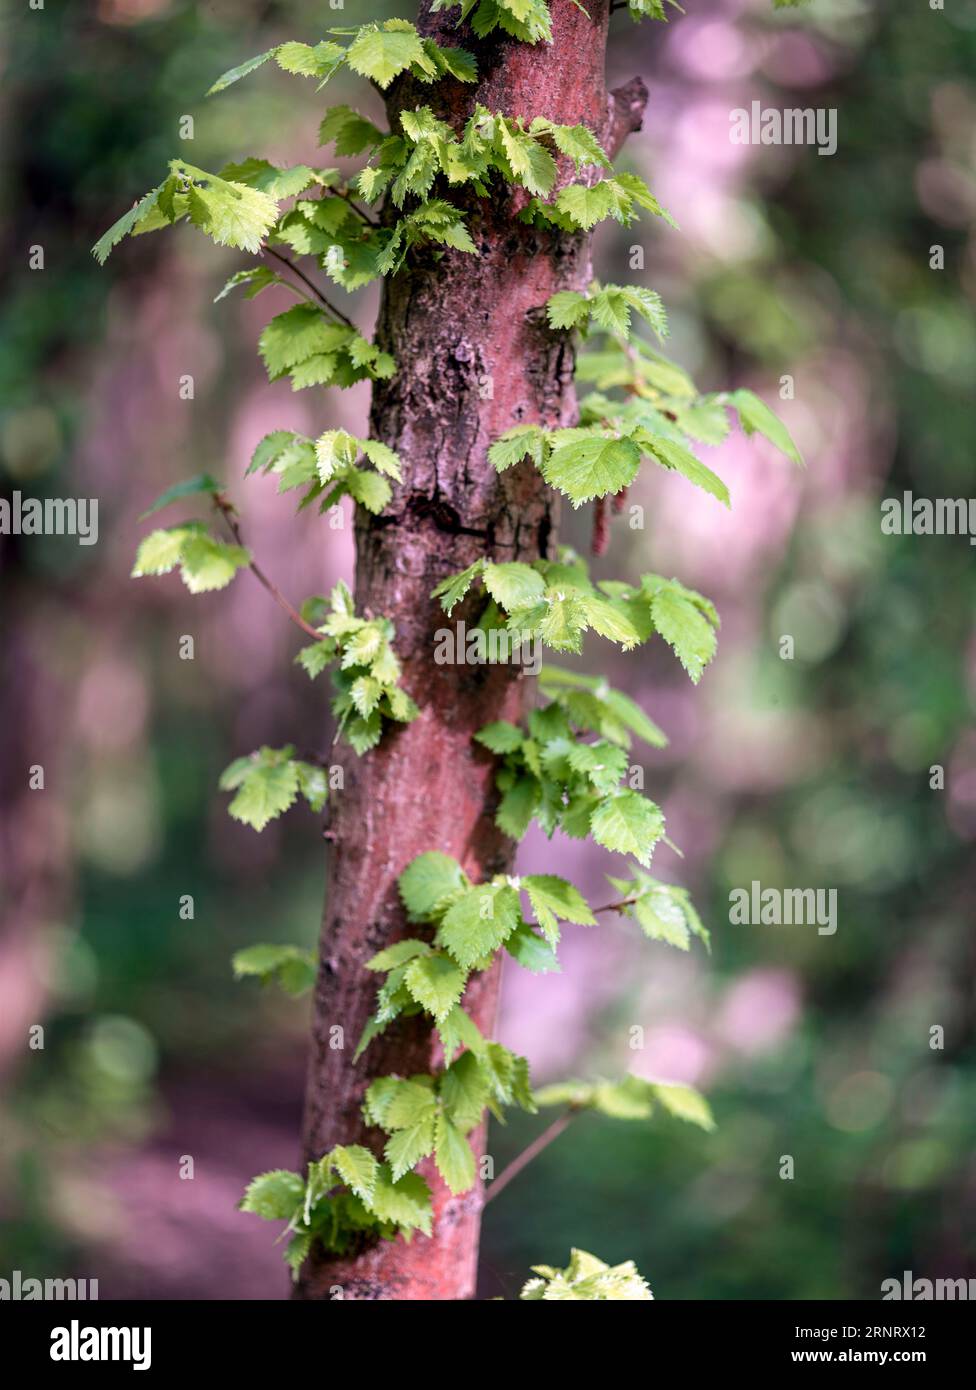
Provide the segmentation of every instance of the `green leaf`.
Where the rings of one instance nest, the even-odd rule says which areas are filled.
[[[411,1126],[397,1131],[389,1137],[384,1152],[391,1169],[394,1181],[398,1180],[424,1158],[430,1155],[434,1148],[435,1138],[435,1117],[433,1113]]]
[[[475,579],[485,567],[485,560],[481,557],[464,570],[449,576],[438,584],[431,593],[431,598],[440,598],[442,610],[449,615],[458,602],[464,598]]]
[[[367,1118],[389,1132],[410,1127],[433,1114],[437,1103],[433,1088],[433,1077],[422,1076],[417,1078],[403,1079],[396,1077],[383,1077],[373,1082],[367,1090],[366,1103]]]
[[[533,777],[522,777],[504,793],[496,813],[495,822],[504,833],[516,840],[521,839],[527,830],[533,814],[539,802],[540,792],[538,781]]]
[[[378,745],[382,736],[382,716],[375,712],[369,719],[365,720],[358,716],[347,721],[343,727],[343,738],[360,757]]]
[[[411,24],[409,31],[397,30],[382,30],[370,25],[362,27],[346,53],[347,62],[354,71],[376,82],[384,90],[397,75],[412,64],[425,61],[426,56],[418,35]]]
[[[215,495],[221,491],[221,485],[208,474],[200,474],[186,481],[175,484],[161,494],[138,519],[142,521],[176,501],[187,497],[204,494]]]
[[[668,324],[665,310],[659,295],[648,288],[636,286],[618,287],[626,302],[644,318],[661,339],[668,335]]]
[[[309,1231],[301,1231],[295,1233],[289,1241],[285,1251],[284,1258],[292,1272],[293,1281],[297,1281],[298,1274],[302,1265],[309,1254],[314,1238],[313,1233]]]
[[[272,1170],[255,1177],[249,1184],[239,1204],[240,1210],[258,1215],[266,1220],[289,1220],[302,1205],[306,1185],[299,1174],[286,1170]]]
[[[262,332],[259,342],[259,351],[271,379],[276,379],[297,366],[311,359],[332,353],[354,337],[353,330],[329,322],[320,310],[311,304],[301,303],[293,306],[271,320]]]
[[[543,461],[544,433],[539,425],[517,426],[507,431],[495,440],[488,450],[488,458],[498,472],[504,471],[528,455],[540,468]]]
[[[323,41],[314,46],[299,42],[291,41],[280,45],[275,51],[275,57],[279,67],[290,74],[328,79],[347,56],[344,50],[337,44],[327,41]]]
[[[264,747],[249,757],[236,760],[222,774],[219,785],[225,791],[236,789],[237,793],[228,809],[231,816],[259,831],[293,804],[299,791],[299,776],[297,764],[291,759],[291,748],[275,749]]]
[[[442,920],[437,939],[463,967],[469,968],[501,945],[518,924],[520,918],[517,892],[506,884],[484,884],[469,889],[449,907]]]
[[[431,40],[424,40],[425,51],[434,58],[438,65],[457,80],[469,83],[477,81],[477,65],[474,56],[463,49],[435,43]]]
[[[631,1260],[612,1267],[583,1251],[572,1249],[570,1265],[564,1271],[541,1265],[532,1267],[538,1277],[526,1281],[519,1299],[531,1301],[653,1301],[653,1294]],[[636,0],[637,4],[659,3],[659,0]],[[635,0],[631,0],[631,8],[633,13]]]
[[[126,235],[130,234],[139,222],[155,208],[165,185],[161,184],[148,192],[111,226],[95,244],[91,249],[93,255],[100,265],[104,265],[109,255],[114,248]]]
[[[387,1164],[380,1164],[370,1209],[379,1220],[393,1222],[406,1232],[416,1229],[429,1236],[431,1232],[432,1216],[430,1189],[418,1173],[409,1172],[395,1182]]]
[[[597,292],[589,302],[589,310],[591,318],[598,326],[606,331],[625,337],[630,330],[630,306],[621,289],[609,284]]]
[[[379,1165],[373,1154],[360,1145],[336,1146],[330,1154],[331,1161],[342,1180],[368,1207],[373,1199],[376,1188]]]
[[[666,468],[677,471],[694,484],[718,499],[726,508],[730,506],[729,492],[723,480],[681,445],[662,436],[651,435],[645,431],[641,431],[638,440],[642,447]]]
[[[239,271],[230,276],[214,299],[213,303],[218,303],[236,288],[244,286],[244,297],[250,300],[274,284],[285,284],[269,267],[260,265]]]
[[[274,56],[277,48],[272,48],[266,51],[223,73],[212,85],[207,92],[207,96],[217,94],[261,66]]]
[[[431,921],[436,915],[439,906],[467,884],[467,879],[457,861],[440,851],[428,851],[414,858],[398,878],[399,891],[407,910],[408,920],[414,923]]]
[[[634,904],[634,915],[647,938],[665,942],[682,950],[689,950],[690,938],[683,911],[673,898],[666,894],[652,891],[642,896],[639,902]]]
[[[485,564],[483,572],[483,579],[486,589],[499,605],[508,612],[531,606],[541,600],[545,590],[544,580],[540,574],[528,565],[520,562],[509,562],[500,564]]]
[[[568,185],[559,191],[555,203],[556,209],[570,219],[577,227],[588,231],[598,222],[609,216],[614,205],[612,193],[609,187],[611,180],[604,180],[592,186],[577,184]]]
[[[639,469],[640,450],[629,437],[618,438],[599,432],[572,441],[554,449],[543,467],[545,480],[569,497],[574,507],[594,498],[616,493],[633,481]]]
[[[785,426],[761,399],[748,389],[738,389],[728,394],[728,399],[738,412],[740,423],[748,437],[757,432],[769,440],[798,466],[803,466],[802,456]]]
[[[444,955],[430,955],[413,959],[407,968],[404,981],[414,1000],[440,1024],[459,1001],[464,991],[467,975]]]
[[[297,795],[298,779],[294,765],[289,763],[281,766],[258,767],[248,778],[229,806],[229,815],[260,832],[272,820],[291,807]]]
[[[373,515],[380,515],[390,500],[392,492],[389,482],[377,473],[351,468],[343,480],[345,486],[354,499]]]
[[[698,683],[705,667],[714,655],[716,648],[715,632],[709,620],[704,616],[691,591],[685,589],[675,581],[660,583],[654,590],[651,600],[650,611],[656,630],[672,647],[693,682]]]
[[[550,973],[559,972],[561,968],[554,951],[549,943],[534,932],[528,924],[522,922],[505,942],[505,949],[519,964],[533,973]]]
[[[344,476],[355,462],[359,452],[359,441],[342,429],[334,429],[325,432],[316,440],[315,447],[316,468],[320,482],[324,485],[330,484],[337,475]]]
[[[201,528],[188,526],[179,526],[171,528],[153,531],[142,540],[138,548],[135,562],[131,573],[133,577],[143,577],[153,575],[159,575],[170,572],[180,561],[184,544],[189,535]]]
[[[478,1054],[484,1052],[485,1044],[483,1037],[471,1018],[459,1007],[455,1007],[437,1028],[446,1060],[449,1065],[459,1048],[463,1046]]]
[[[556,1106],[567,1106],[577,1109],[589,1108],[592,1104],[596,1086],[589,1082],[573,1079],[555,1083],[534,1091],[534,1098],[539,1107],[545,1108]]]
[[[370,439],[359,439],[359,444],[364,454],[379,471],[400,481],[402,477],[401,468],[401,462],[398,455],[386,445],[378,441]]]
[[[662,748],[667,746],[668,741],[666,736],[635,702],[621,692],[607,688],[600,697],[616,718],[639,737],[653,747]]]
[[[218,243],[257,253],[278,217],[278,206],[274,199],[256,189],[240,184],[208,176],[208,184],[192,183],[188,193],[188,212],[191,221]]]
[[[519,130],[513,122],[501,117],[496,119],[500,147],[517,182],[521,183],[531,194],[544,195],[550,191],[556,181],[557,167],[551,155],[531,136]]]
[[[405,938],[380,951],[365,963],[367,969],[374,971],[388,971],[409,962],[418,956],[428,954],[431,949],[428,943],[412,938]]]
[[[440,1091],[443,1108],[449,1120],[463,1133],[467,1133],[480,1123],[492,1089],[480,1059],[470,1051],[464,1053],[446,1069],[441,1080]]]
[[[321,766],[298,760],[295,764],[299,782],[299,790],[313,812],[318,813],[324,808],[328,795],[328,781],[325,769]]]
[[[555,650],[577,652],[581,650],[581,639],[587,625],[587,618],[582,596],[578,592],[554,590],[546,595],[546,610],[539,623],[539,632],[544,642]]]
[[[546,309],[550,327],[556,330],[573,328],[585,323],[589,314],[589,303],[584,295],[574,291],[559,291],[547,301]]]
[[[335,660],[337,653],[336,643],[333,639],[329,638],[316,643],[311,644],[301,649],[295,658],[297,663],[301,665],[311,679],[315,679]]]
[[[248,476],[256,472],[268,470],[281,458],[285,451],[295,446],[299,442],[306,442],[304,437],[289,430],[278,430],[265,435],[255,449],[245,475]]]
[[[457,1195],[470,1189],[475,1183],[475,1156],[464,1134],[441,1112],[437,1115],[435,1161],[439,1172],[452,1194]]]
[[[638,175],[631,173],[620,173],[615,175],[614,179],[604,181],[612,186],[613,194],[626,202],[625,214],[628,210],[631,201],[655,215],[660,217],[671,227],[677,229],[677,224],[671,215],[663,208],[644,182]],[[614,213],[618,220],[633,220]]]
[[[649,864],[654,847],[664,834],[664,818],[658,807],[635,791],[629,790],[603,799],[593,814],[590,826],[594,839],[600,844],[614,852],[631,855],[645,866]]]
[[[235,953],[232,958],[232,965],[235,978],[256,977],[266,984],[274,980],[290,996],[299,997],[314,986],[316,974],[316,960],[313,952],[291,945],[259,943],[243,949]]]
[[[553,941],[552,930],[552,918],[556,917],[578,925],[596,925],[596,920],[589,905],[576,888],[563,878],[553,875],[528,875],[521,878],[521,885],[526,891],[536,917],[549,939]],[[558,928],[555,933],[555,940],[558,940]]]
[[[609,1117],[624,1120],[642,1120],[650,1118],[653,1112],[652,1092],[648,1084],[638,1077],[629,1075],[619,1082],[599,1082],[594,1086],[589,1108]]]
[[[281,168],[264,159],[251,157],[239,163],[228,164],[222,168],[219,175],[221,179],[255,188],[277,201],[298,195],[318,181],[316,173],[310,166],[304,165]]]
[[[356,709],[362,717],[368,719],[378,705],[383,689],[379,682],[372,677],[363,675],[357,678],[350,687],[350,697]]]
[[[335,140],[335,151],[337,156],[352,156],[360,154],[364,149],[377,144],[385,138],[383,133],[370,121],[346,105],[341,105],[329,109],[319,128],[319,145],[325,145]]]
[[[710,1108],[706,1099],[688,1085],[651,1082],[654,1094],[659,1103],[672,1115],[709,1132],[715,1129],[715,1122]]]
[[[581,595],[579,602],[587,625],[603,637],[621,644],[626,651],[639,644],[642,639],[642,634],[624,611],[608,602],[595,596]]]
[[[218,590],[230,583],[239,569],[248,566],[250,562],[249,552],[242,547],[219,541],[204,533],[194,533],[184,540],[181,551],[181,572],[184,582],[191,593],[200,593]]]
[[[574,161],[577,174],[583,164],[598,166],[607,169],[611,168],[610,161],[596,137],[585,125],[579,124],[572,126],[553,125],[549,127],[549,132],[560,152]]]
[[[179,563],[181,575],[190,592],[197,593],[223,588],[232,580],[238,569],[250,563],[249,553],[241,547],[218,541],[209,535],[199,523],[189,523],[151,533],[140,543],[132,572],[133,578],[169,573]]]
[[[523,744],[523,734],[516,726],[506,721],[496,721],[485,726],[475,734],[475,740],[497,755],[502,755],[518,749]]]
[[[638,22],[643,18],[649,17],[661,21],[666,21],[666,17],[663,0],[627,0],[631,18],[634,22]],[[676,0],[668,0],[677,8]]]

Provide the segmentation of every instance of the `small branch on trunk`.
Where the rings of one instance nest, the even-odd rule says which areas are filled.
[[[331,314],[348,327],[358,332],[356,325],[345,315],[329,301],[318,287],[306,274],[302,269],[287,257],[265,244],[261,251],[266,255],[274,258],[286,267],[309,288],[317,301]]]
[[[591,549],[593,556],[600,556],[606,553],[608,548],[610,535],[607,502],[606,495],[596,498],[594,510]]]
[[[649,95],[647,87],[640,77],[636,77],[622,86],[611,91],[609,95],[608,134],[606,142],[606,152],[612,160],[622,147],[628,135],[641,129],[645,109]]]
[[[284,596],[274,583],[268,578],[252,558],[249,562],[249,567],[253,574],[295,625],[317,642],[322,641],[322,634],[302,618],[300,614]],[[246,549],[233,506],[222,493],[214,494],[214,504],[221,514],[236,544]]]
[[[562,1114],[524,1150],[504,1168],[502,1172],[486,1190],[483,1201],[483,1205],[488,1203],[514,1179],[527,1165],[564,1132],[572,1120],[580,1111],[575,1107],[571,1107]]]

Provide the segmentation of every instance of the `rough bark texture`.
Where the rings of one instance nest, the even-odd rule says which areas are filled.
[[[356,605],[394,619],[405,685],[422,711],[415,722],[388,734],[369,756],[345,759],[345,788],[334,799],[331,860],[307,1088],[304,1142],[306,1162],[338,1143],[361,1142],[380,1153],[383,1136],[361,1119],[362,1092],[376,1075],[429,1071],[438,1060],[435,1039],[421,1018],[392,1025],[354,1065],[351,1054],[374,1005],[376,980],[363,967],[370,955],[408,932],[397,893],[397,876],[416,854],[436,848],[456,857],[476,882],[511,867],[515,846],[494,827],[493,760],[471,738],[489,720],[521,718],[531,685],[518,666],[439,665],[434,663],[435,631],[448,623],[430,592],[442,578],[479,558],[529,561],[552,550],[556,527],[555,496],[527,464],[498,476],[485,457],[491,440],[518,422],[574,423],[573,354],[565,335],[548,331],[543,306],[556,290],[584,288],[590,277],[588,238],[535,231],[515,219],[526,195],[518,191],[466,202],[478,256],[450,251],[439,260],[418,255],[384,287],[377,337],[399,362],[398,375],[374,388],[371,434],[397,450],[404,464],[404,479],[383,517],[357,517]],[[447,44],[462,44],[478,56],[477,89],[449,81],[433,86],[395,85],[387,101],[392,124],[402,108],[429,104],[458,131],[477,101],[502,114],[588,125],[613,150],[639,124],[645,93],[639,81],[609,98],[604,83],[607,0],[589,4],[589,17],[568,0],[552,0],[554,43],[529,46],[504,38],[478,41],[451,16],[421,13],[420,30]],[[480,1188],[453,1199],[429,1161],[422,1169],[434,1193],[435,1226],[432,1240],[384,1242],[351,1258],[329,1259],[319,1250],[305,1265],[297,1296],[369,1299],[465,1299],[473,1294],[482,1196]],[[498,968],[471,981],[464,1003],[483,1031],[492,1033],[498,993]],[[345,1032],[342,1051],[329,1045],[336,1024]],[[561,166],[561,182],[573,181],[571,166]],[[450,619],[473,618],[466,605]]]

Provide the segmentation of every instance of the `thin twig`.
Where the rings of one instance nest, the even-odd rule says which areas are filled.
[[[260,568],[253,559],[249,559],[249,568],[258,580],[287,615],[301,630],[318,642],[322,641],[322,633],[304,620],[301,615]],[[222,515],[235,542],[241,547],[246,549],[241,531],[232,505],[222,493],[214,494],[214,503]]]
[[[352,210],[358,214],[367,224],[375,228],[379,227],[380,223],[374,219],[361,207],[353,201],[352,196],[348,189],[344,190],[337,188],[332,190],[340,197],[347,201]]]
[[[620,911],[629,906],[641,900],[644,895],[642,894],[637,896],[626,898],[617,902],[604,905],[600,907],[592,909],[593,912],[598,913],[613,911]]]
[[[321,305],[344,324],[358,333],[356,325],[344,314],[329,301],[319,288],[298,265],[293,262],[286,256],[265,244],[262,249],[265,254],[274,258],[284,265],[303,282],[307,285]]]
[[[484,1196],[484,1204],[488,1203],[514,1179],[523,1169],[561,1134],[579,1112],[578,1108],[571,1107],[561,1115],[519,1155],[509,1163],[487,1189]]]

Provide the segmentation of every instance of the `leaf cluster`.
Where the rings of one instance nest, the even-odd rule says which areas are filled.
[[[569,1265],[563,1270],[544,1265],[532,1266],[535,1277],[527,1281],[521,1290],[520,1299],[530,1301],[653,1301],[653,1293],[631,1260],[612,1267],[584,1251],[573,1248]]]
[[[389,1164],[381,1161],[362,1145],[337,1146],[308,1167],[307,1176],[286,1170],[272,1170],[251,1180],[238,1207],[268,1220],[285,1220],[285,1232],[290,1238],[284,1256],[295,1278],[314,1241],[319,1240],[325,1249],[342,1255],[368,1236],[391,1240],[402,1234],[409,1241],[416,1230],[430,1236],[432,1223],[431,1193],[423,1177],[410,1171],[395,1179]]]
[[[296,758],[294,746],[288,745],[276,749],[264,746],[249,755],[235,759],[219,777],[220,790],[236,793],[227,810],[231,817],[260,832],[271,821],[289,809],[301,794],[312,811],[318,813],[323,809],[328,796],[328,781],[325,769],[315,764]]]
[[[412,698],[398,685],[403,670],[392,646],[395,633],[394,624],[386,617],[368,618],[357,616],[353,596],[342,580],[334,588],[328,599],[319,595],[305,602],[301,615],[321,631],[322,639],[303,648],[295,659],[313,680],[330,664],[339,662],[332,679],[336,694],[331,704],[338,723],[338,733],[360,756],[376,745],[382,736],[384,719],[409,724],[419,712]]]
[[[317,501],[323,513],[348,495],[375,515],[382,512],[392,497],[389,478],[401,481],[401,465],[397,453],[379,441],[356,437],[341,429],[325,431],[316,441],[296,431],[277,430],[266,435],[254,450],[246,475],[258,472],[278,477],[278,493],[305,489],[299,510]]]
[[[530,564],[522,562],[493,563],[481,558],[465,569],[442,580],[432,592],[448,616],[476,582],[482,583],[491,600],[479,622],[487,628],[503,623],[523,640],[536,637],[552,650],[579,653],[584,635],[589,629],[629,650],[658,633],[673,649],[690,677],[696,684],[715,651],[718,616],[710,600],[676,580],[645,573],[638,586],[616,581],[591,582],[585,561],[566,548],[557,560],[539,559]]]

